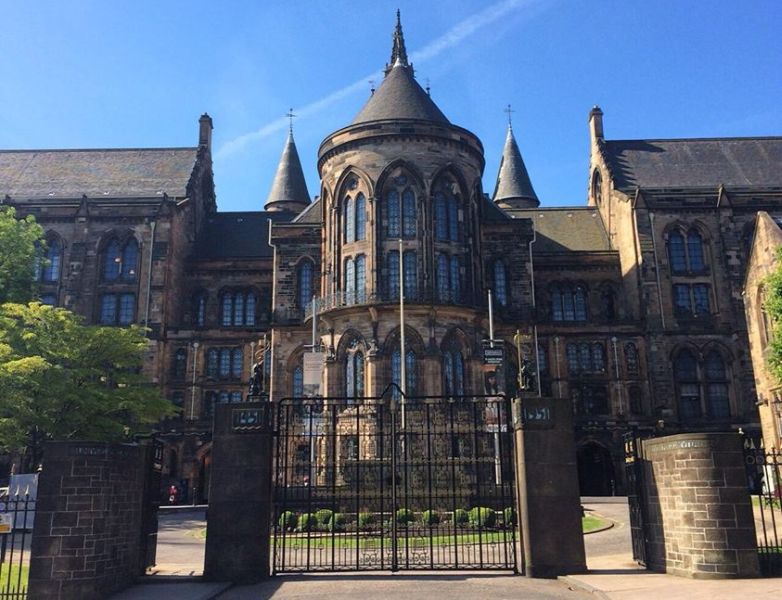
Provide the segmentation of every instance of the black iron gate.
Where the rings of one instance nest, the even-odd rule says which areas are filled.
[[[759,564],[762,576],[777,577],[782,575],[782,453],[774,448],[767,449],[763,447],[762,439],[744,438],[744,455],[748,484],[756,530]]]
[[[625,467],[632,545],[633,559],[641,565],[646,566],[647,557],[646,546],[647,537],[646,532],[646,522],[644,508],[644,492],[643,467],[639,455],[638,448],[640,440],[634,432],[628,432],[625,436],[624,445]]]
[[[512,435],[508,422],[511,407],[504,397],[457,397],[330,399],[284,399],[277,408],[273,542],[273,572],[426,569],[515,569],[515,516]]]
[[[18,488],[8,490],[0,499],[0,600],[25,600],[27,596],[30,546],[32,538],[32,531],[35,513],[35,499],[29,495],[29,490],[23,490]]]

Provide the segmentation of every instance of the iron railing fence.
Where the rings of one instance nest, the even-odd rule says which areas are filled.
[[[502,397],[436,397],[392,399],[390,394],[385,398],[363,398],[283,399],[276,407],[277,435],[273,524],[274,572],[433,569],[516,569],[513,448],[509,401]]]
[[[35,510],[35,501],[27,492],[11,489],[8,495],[0,498],[0,600],[26,600],[28,584],[30,547]]]
[[[762,440],[758,441],[746,436],[744,443],[745,463],[757,538],[758,556],[762,575],[772,577],[782,576],[782,452],[775,448],[764,448]]]

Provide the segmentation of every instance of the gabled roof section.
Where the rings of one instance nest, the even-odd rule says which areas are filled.
[[[273,250],[268,243],[269,222],[288,222],[294,217],[294,213],[281,211],[255,212],[219,212],[208,215],[201,234],[196,245],[196,259],[205,260],[256,259],[273,257]]]
[[[187,195],[187,187],[197,163],[199,148],[185,148],[135,149],[29,150],[16,150],[0,151],[0,197],[8,196],[17,201],[50,198],[80,198],[85,195],[91,198],[148,198],[161,197],[165,194],[171,197],[183,197]]]
[[[606,252],[611,250],[607,233],[599,213],[596,209],[580,207],[576,208],[560,208],[530,209],[514,209],[506,211],[515,218],[531,218],[534,222],[536,233],[536,240],[532,247],[534,254],[556,254],[574,252]]]
[[[493,201],[505,208],[533,208],[539,206],[540,202],[534,190],[518,146],[514,137],[512,128],[509,124],[499,170]]]
[[[615,186],[625,192],[639,187],[643,189],[715,188],[721,184],[728,188],[759,188],[782,187],[782,137],[758,137],[750,138],[682,139],[668,140],[607,140],[600,143],[609,167],[615,179]]]
[[[293,219],[292,223],[311,224],[320,224],[322,221],[320,209],[321,199],[317,198],[306,208]]]
[[[399,11],[397,11],[397,22],[393,37],[391,60],[386,66],[384,79],[354,120],[352,125],[379,120],[423,120],[449,124],[448,120],[432,100],[427,92],[422,89],[415,79],[413,66],[408,61],[401,25]]]
[[[291,210],[295,212],[301,211],[310,204],[310,198],[299,156],[291,129],[285,144],[272,185],[271,189],[265,204],[264,209],[268,211]]]

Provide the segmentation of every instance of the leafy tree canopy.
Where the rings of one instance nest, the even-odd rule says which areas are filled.
[[[78,439],[102,441],[116,441],[126,438],[129,434],[176,412],[172,403],[160,397],[158,388],[145,382],[139,371],[148,342],[141,327],[133,326],[126,328],[85,326],[81,318],[67,310],[33,302],[28,305],[9,303],[0,305],[0,449],[13,452],[26,450],[28,465],[34,466],[40,459],[41,444],[47,439]]]
[[[777,381],[782,383],[782,248],[777,253],[775,271],[764,281],[765,291],[765,309],[769,317],[774,335],[769,345],[768,364],[770,371]]]
[[[28,302],[34,298],[35,289],[34,274],[36,267],[42,259],[43,245],[43,230],[33,217],[29,216],[23,219],[17,219],[14,207],[0,206],[0,303],[7,302]]]

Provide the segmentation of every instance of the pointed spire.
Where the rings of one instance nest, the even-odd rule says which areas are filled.
[[[269,195],[264,206],[266,211],[283,211],[288,210],[298,213],[308,206],[310,202],[310,198],[298,153],[293,137],[292,122],[293,115],[291,110],[287,116],[292,120],[287,140],[282,153]]]
[[[385,76],[396,66],[399,66],[412,68],[408,61],[401,21],[401,17],[399,9],[397,9],[397,20],[395,29],[393,35],[393,42],[391,58],[385,69]]]
[[[508,105],[508,129],[500,165],[493,201],[501,207],[506,209],[537,208],[540,203],[534,190],[513,133],[510,117],[512,111]]]

